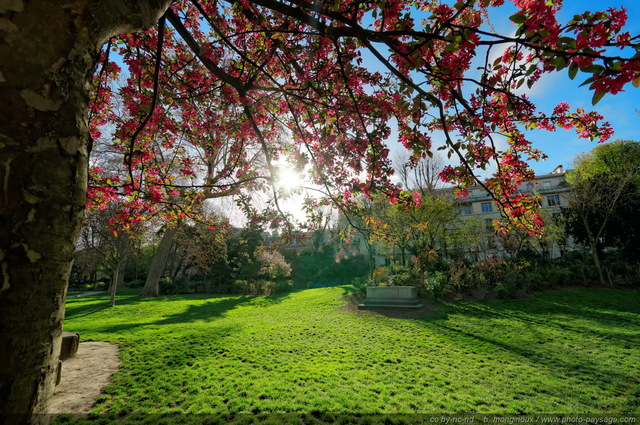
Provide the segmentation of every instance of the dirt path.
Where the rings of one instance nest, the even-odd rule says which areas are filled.
[[[120,362],[118,346],[107,342],[99,341],[80,342],[76,356],[65,359],[62,363],[61,383],[57,386],[49,405],[48,411],[52,414],[63,413],[88,413],[91,409],[100,394],[103,387],[108,384],[112,374],[118,369]]]

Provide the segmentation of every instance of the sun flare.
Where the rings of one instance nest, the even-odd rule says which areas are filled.
[[[287,167],[281,167],[278,171],[276,182],[279,187],[285,190],[290,191],[294,190],[301,187],[303,178],[297,171],[291,168]]]

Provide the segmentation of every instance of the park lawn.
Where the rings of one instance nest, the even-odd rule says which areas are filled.
[[[140,299],[131,293],[118,296],[116,307],[107,307],[107,295],[70,299],[67,303],[65,330],[81,333],[81,340],[102,340],[117,343],[121,348],[122,367],[113,377],[87,421],[121,418],[143,418],[155,415],[151,423],[183,413],[213,414],[228,418],[245,414],[254,418],[271,413],[311,413],[315,420],[328,413],[443,414],[481,413],[496,414],[640,414],[640,291],[627,290],[582,289],[545,292],[528,299],[442,305],[438,312],[415,320],[363,314],[340,308],[351,287],[332,287],[305,290],[270,297],[192,295],[170,296],[157,299]]]

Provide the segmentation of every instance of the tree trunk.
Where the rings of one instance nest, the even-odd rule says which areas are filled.
[[[174,279],[175,280],[183,270],[184,266],[185,263],[184,258],[179,258],[177,267],[175,269],[172,274],[172,279]]]
[[[60,349],[65,295],[85,200],[89,143],[87,127],[89,84],[100,46],[112,35],[150,25],[168,5],[169,1],[68,1],[35,0],[28,2],[16,1],[0,3],[0,19],[2,30],[0,43],[0,192],[0,360],[0,424],[48,423],[46,402],[53,392]]]
[[[368,243],[366,245],[368,253],[368,260],[369,266],[368,275],[369,279],[372,279],[375,268],[375,266],[374,247]]]
[[[121,259],[121,260],[118,267],[118,276],[116,282],[116,288],[124,288],[125,286],[124,277],[125,279],[125,272],[127,264],[127,256],[126,256]]]
[[[590,245],[591,251],[593,257],[594,263],[598,272],[599,280],[602,285],[606,284],[602,267],[599,257],[598,251],[597,248],[597,242],[592,241]]]
[[[109,306],[111,307],[115,305],[115,299],[118,286],[119,288],[119,283],[122,279],[124,271],[124,266],[126,263],[125,259],[122,255],[116,265],[115,265],[112,278],[110,282],[109,288],[108,292],[110,297]]]
[[[586,232],[589,239],[591,252],[593,257],[594,263],[598,272],[600,282],[603,286],[606,284],[603,272],[598,253],[597,246],[599,234],[594,236],[589,225],[586,215],[582,215],[583,223],[585,227]]]
[[[166,228],[153,258],[149,273],[140,297],[157,297],[160,295],[159,286],[159,282],[165,267],[167,258],[172,246],[174,238],[178,229],[177,225],[173,227]]]

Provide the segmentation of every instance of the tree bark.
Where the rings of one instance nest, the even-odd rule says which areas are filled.
[[[178,225],[172,227],[166,228],[158,246],[157,250],[153,258],[149,273],[140,297],[157,297],[160,295],[159,286],[159,282],[165,267],[169,252],[178,229]]]
[[[100,47],[112,35],[144,28],[152,24],[169,5],[169,1],[140,1],[116,0],[96,2],[87,0],[65,1],[37,0],[26,2],[17,0],[0,4],[0,175],[0,360],[0,424],[48,423],[46,402],[53,392],[60,349],[65,295],[85,200],[89,149],[87,123],[90,81]]]
[[[120,256],[118,263],[115,265],[112,278],[110,282],[109,288],[108,292],[110,297],[109,305],[110,307],[115,306],[115,301],[117,289],[120,287],[120,282],[123,281],[124,265],[126,264],[125,257]]]
[[[116,287],[119,288],[125,288],[125,282],[124,280],[127,263],[127,257],[125,256],[126,257],[122,258],[119,264],[118,269],[118,277],[116,281]]]
[[[591,253],[592,253],[594,264],[598,272],[599,279],[601,284],[605,286],[605,281],[603,272],[599,257],[597,246],[600,232],[594,236],[589,225],[589,223],[585,214],[582,215],[583,224],[589,239]]]

